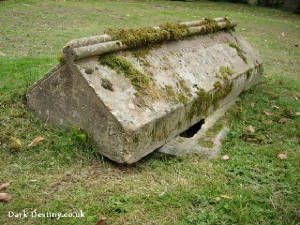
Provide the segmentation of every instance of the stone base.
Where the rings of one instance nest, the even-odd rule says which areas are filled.
[[[228,125],[229,122],[226,117],[226,111],[236,102],[234,100],[216,111],[206,118],[205,121],[201,121],[198,123],[203,123],[199,131],[195,133],[190,137],[183,137],[185,132],[177,136],[173,139],[157,150],[158,152],[173,155],[179,156],[191,154],[199,154],[202,158],[207,159],[216,158],[220,149],[222,146],[222,141],[226,136],[229,130]]]

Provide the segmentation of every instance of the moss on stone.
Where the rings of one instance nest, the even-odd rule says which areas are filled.
[[[123,44],[127,45],[129,49],[134,49],[142,47],[149,47],[166,41],[181,40],[190,36],[189,27],[185,25],[182,25],[178,23],[167,23],[159,25],[159,28],[149,27],[140,28],[136,29],[119,29],[115,30],[111,29],[107,30],[105,33],[109,34],[114,40],[120,40]],[[207,18],[199,23],[198,26],[205,25],[197,34],[204,34],[213,33],[221,30],[228,31],[233,30],[234,26],[230,20],[226,19],[226,24],[225,28],[221,28],[214,19]]]
[[[214,84],[214,88],[220,88],[222,85],[220,81],[216,81]]]
[[[218,103],[223,99],[232,91],[233,87],[233,83],[228,81],[224,82],[223,86],[217,88],[216,87],[214,92],[208,93],[203,89],[199,89],[197,92],[198,97],[196,99],[193,103],[188,114],[188,118],[191,120],[194,116],[207,115],[207,112],[210,106],[212,106],[216,109],[218,107]]]
[[[208,140],[204,138],[199,138],[198,141],[199,146],[207,148],[213,148],[214,144],[214,142],[210,140]]]
[[[113,91],[113,85],[109,80],[105,78],[101,78],[101,86],[106,89],[112,91]]]
[[[232,76],[233,74],[233,72],[229,67],[221,66],[219,70],[220,72],[220,73],[225,80],[228,80],[228,76]]]
[[[246,73],[246,76],[247,80],[251,77],[253,69],[249,69]]]
[[[124,76],[130,80],[132,85],[138,92],[146,94],[146,90],[150,88],[151,80],[148,76],[142,73],[138,70],[128,61],[125,58],[121,57],[117,57],[116,55],[112,54],[108,54],[104,55],[101,55],[99,59],[100,64],[103,65],[107,66],[114,70],[118,73],[122,73]]]
[[[236,49],[237,53],[240,58],[242,58],[242,60],[246,63],[248,63],[246,56],[244,55],[242,50],[241,49],[237,44],[233,43],[229,43],[229,46]]]
[[[158,26],[161,28],[157,29],[152,27],[147,27],[136,29],[132,29],[124,30],[126,29],[113,30],[111,29],[105,32],[108,34],[115,40],[119,40],[130,48],[134,48],[145,47],[164,42],[164,41],[179,40],[183,39],[185,36],[189,35],[188,27],[184,25],[181,25],[177,23],[168,23]]]
[[[138,142],[139,144],[139,138],[138,134],[135,134],[133,137],[133,142],[137,144]]]
[[[95,71],[91,68],[86,68],[85,71],[86,74],[91,74]]]
[[[189,99],[185,96],[183,92],[179,92],[179,94],[177,96],[177,102],[182,103],[184,104],[188,102]]]
[[[174,91],[172,86],[168,85],[165,85],[166,94],[167,94],[166,98],[171,101],[176,101],[176,95],[175,91]]]
[[[186,94],[188,97],[192,97],[191,91],[190,88],[187,87],[184,80],[182,79],[180,79],[179,82],[179,84],[181,88]]]
[[[205,136],[209,138],[215,138],[219,132],[223,129],[224,125],[225,122],[226,124],[226,120],[224,119],[220,119],[216,122],[215,123],[215,124],[206,131]]]

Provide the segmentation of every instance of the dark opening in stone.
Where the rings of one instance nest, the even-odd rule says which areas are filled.
[[[197,123],[192,126],[180,134],[179,136],[186,138],[190,138],[194,136],[201,128],[202,126],[205,122],[205,120],[203,119],[201,120]]]

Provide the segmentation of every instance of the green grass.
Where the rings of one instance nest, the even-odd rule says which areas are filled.
[[[11,187],[7,190],[13,197],[9,203],[0,203],[0,224],[95,224],[97,220],[103,216],[107,217],[107,224],[287,224],[300,224],[299,151],[299,117],[294,114],[300,111],[299,100],[299,48],[294,45],[299,43],[299,18],[292,14],[274,9],[218,2],[130,1],[16,1],[0,2],[0,51],[6,53],[7,57],[0,57],[0,182],[11,182]],[[95,153],[91,141],[76,128],[56,128],[44,123],[33,116],[26,108],[25,90],[57,63],[56,59],[63,45],[71,39],[97,34],[108,28],[135,27],[154,25],[168,22],[193,20],[205,17],[218,17],[228,15],[238,22],[237,31],[247,38],[252,45],[260,51],[265,67],[265,72],[261,83],[241,95],[241,102],[232,110],[232,125],[221,152],[230,156],[228,162],[221,159],[206,161],[196,155],[185,157],[172,157],[155,153],[151,154],[133,166],[128,167],[117,165]],[[63,218],[59,220],[46,218],[7,218],[8,211],[20,212],[24,209],[28,211],[35,209],[39,212],[71,212],[81,210],[85,213],[85,218]],[[10,149],[12,137],[20,139],[23,146],[19,149]],[[38,135],[46,139],[35,147],[26,147]],[[247,142],[249,135],[246,131],[249,124],[255,128],[255,133],[251,137],[255,141]],[[275,156],[279,153],[287,154],[287,160],[280,160]],[[222,195],[229,195],[232,199],[221,198],[220,202],[214,199]],[[271,112],[271,116],[264,115],[263,110]]]

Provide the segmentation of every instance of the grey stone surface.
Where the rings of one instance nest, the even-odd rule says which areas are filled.
[[[124,75],[113,70],[108,67],[99,64],[99,55],[86,54],[81,58],[67,57],[66,61],[53,69],[27,90],[28,107],[39,117],[46,121],[57,125],[70,126],[77,126],[87,131],[93,138],[100,153],[116,162],[132,164],[153,151],[169,142],[179,134],[217,110],[214,106],[210,106],[208,113],[190,116],[193,105],[199,97],[196,92],[202,88],[208,93],[213,93],[217,90],[214,85],[217,80],[224,86],[224,81],[216,76],[221,67],[228,67],[233,71],[233,75],[229,77],[229,82],[233,83],[233,89],[225,98],[218,102],[218,109],[221,109],[236,98],[240,93],[258,82],[262,72],[261,62],[258,56],[245,39],[235,33],[218,32],[210,35],[197,35],[189,39],[165,43],[158,48],[151,49],[143,60],[136,58],[130,50],[116,51],[115,55],[123,57],[143,73],[151,76],[159,97],[154,99],[149,96],[142,96],[142,105],[131,82]],[[177,95],[182,92],[189,99],[184,103],[170,100],[166,93],[166,85],[171,87]],[[90,41],[82,38],[79,46],[91,48],[90,44],[94,45],[101,41],[105,42],[104,38],[94,37]],[[231,43],[238,45],[247,59],[247,63],[239,56],[237,50],[229,45]],[[103,88],[102,82],[104,78],[112,84],[113,91]],[[181,80],[192,94],[188,96],[184,89],[178,84]],[[63,51],[75,53],[70,46]],[[79,47],[77,41],[73,41],[71,45]]]
[[[190,137],[183,137],[179,135],[175,137],[157,150],[158,152],[176,156],[192,154],[196,154],[200,155],[204,159],[209,159],[216,158],[222,146],[222,141],[226,136],[229,129],[229,121],[227,120],[225,115],[227,110],[235,103],[235,99],[222,107],[213,112],[204,119],[200,130]],[[220,123],[224,126],[219,130],[214,131],[213,134],[208,134],[209,129],[212,129],[216,123]],[[213,146],[205,146],[203,142],[210,142]]]

